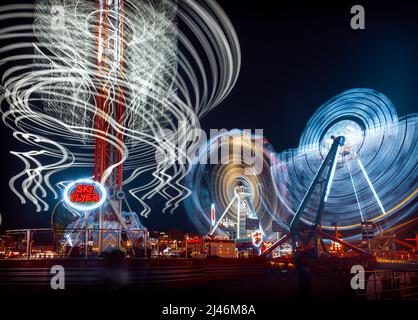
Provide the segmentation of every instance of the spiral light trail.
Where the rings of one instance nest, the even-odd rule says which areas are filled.
[[[339,94],[322,105],[310,120],[301,138],[298,148],[283,152],[277,155],[277,162],[271,169],[276,191],[281,204],[287,211],[287,222],[292,219],[314,176],[322,162],[332,142],[331,136],[345,136],[345,145],[340,148],[322,222],[322,228],[333,230],[336,223],[349,241],[357,239],[361,233],[361,223],[367,221],[377,223],[381,232],[391,229],[394,225],[407,221],[417,208],[417,172],[418,142],[416,135],[418,122],[416,113],[399,119],[395,108],[389,99],[379,92],[369,89],[354,89]],[[317,211],[320,195],[317,189],[314,199],[302,215],[302,220],[310,226],[313,222]]]
[[[267,239],[276,235],[272,233],[272,221],[277,222],[285,230],[289,228],[282,221],[282,210],[275,194],[270,172],[270,167],[275,160],[273,149],[269,143],[263,137],[239,130],[232,130],[220,134],[212,139],[201,153],[186,180],[188,187],[195,192],[184,202],[190,218],[200,232],[206,235],[211,230],[213,235],[227,236],[226,228],[221,223],[221,217],[236,224],[238,210],[242,213],[240,206],[242,202],[237,200],[236,187],[243,186],[251,191],[251,210],[256,216]],[[253,163],[235,155],[250,154],[261,157],[258,170],[254,170],[257,159]],[[210,215],[212,202],[216,208],[217,216],[217,224],[212,228]],[[207,157],[213,159],[216,154],[217,163],[207,163],[200,158]],[[245,224],[244,218],[240,222]],[[242,225],[241,230],[246,228]]]
[[[165,0],[123,1],[123,15],[119,16],[108,7],[111,0],[87,1],[39,0],[34,4],[1,6],[0,20],[4,26],[0,31],[0,66],[2,70],[1,89],[1,112],[3,122],[14,131],[13,136],[28,147],[28,151],[13,152],[24,164],[23,170],[10,179],[10,187],[23,203],[29,202],[35,205],[37,211],[46,211],[50,208],[46,197],[51,194],[58,200],[58,188],[64,184],[63,176],[69,177],[74,169],[81,168],[93,174],[95,139],[102,139],[122,151],[120,161],[108,167],[101,179],[105,182],[112,171],[123,163],[123,186],[142,206],[140,214],[147,217],[151,209],[145,201],[159,194],[165,201],[165,210],[173,211],[190,192],[181,182],[190,168],[189,158],[185,163],[174,163],[168,159],[155,157],[158,152],[167,150],[167,141],[186,141],[189,148],[197,142],[178,129],[180,122],[188,128],[199,128],[199,119],[220,103],[229,93],[236,82],[240,67],[240,48],[236,34],[226,15],[215,1]],[[105,15],[116,21],[115,32],[108,36],[109,40],[120,41],[123,29],[123,46],[112,51],[114,58],[106,70],[97,69],[96,62],[101,59],[100,48],[103,37],[100,26]],[[97,99],[109,99],[108,104],[120,100],[124,110],[124,117],[120,123],[112,118],[113,110],[97,111]],[[104,134],[93,125],[95,117],[103,119],[113,129],[114,135]],[[173,137],[163,141],[157,138],[163,129],[169,129]],[[169,149],[181,153],[177,145],[171,145]],[[122,77],[116,70],[123,68]],[[119,138],[123,135],[122,146]],[[96,47],[99,42],[99,53]]]

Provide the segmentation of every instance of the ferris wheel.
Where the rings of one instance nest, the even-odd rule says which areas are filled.
[[[381,93],[370,89],[353,89],[339,94],[322,105],[309,121],[297,148],[278,154],[276,163],[271,168],[275,189],[281,204],[286,210],[286,220],[291,230],[290,236],[303,242],[300,230],[304,228],[319,228],[323,231],[334,230],[337,226],[345,241],[360,240],[363,225],[373,223],[378,225],[377,232],[386,232],[401,222],[407,222],[411,215],[417,208],[417,164],[418,148],[416,132],[418,123],[416,114],[398,118],[395,108],[389,99]],[[306,241],[314,235],[312,231]]]
[[[187,212],[200,233],[215,236],[228,237],[240,241],[251,241],[257,246],[275,236],[272,230],[272,224],[277,224],[285,230],[289,229],[282,219],[283,212],[279,205],[279,200],[274,191],[273,181],[270,174],[270,169],[274,156],[273,149],[263,137],[239,130],[235,130],[222,133],[211,139],[207,145],[206,149],[199,153],[203,157],[207,157],[213,161],[197,158],[187,180],[187,186],[192,192],[191,196],[185,201]],[[257,158],[250,161],[237,157],[237,155],[250,154]],[[219,156],[214,163],[213,159],[215,155]]]

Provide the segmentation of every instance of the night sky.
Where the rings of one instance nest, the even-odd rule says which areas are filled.
[[[300,137],[308,120],[319,106],[337,93],[356,87],[373,88],[387,95],[393,102],[400,116],[417,112],[418,91],[416,85],[418,78],[418,4],[396,1],[382,1],[371,3],[367,1],[346,2],[340,1],[336,4],[288,4],[273,7],[272,3],[280,1],[224,0],[219,2],[230,18],[237,32],[242,51],[242,65],[238,82],[229,97],[200,121],[203,129],[222,128],[264,129],[264,134],[277,152],[297,146]],[[9,190],[8,182],[11,177],[20,171],[23,165],[8,151],[23,148],[14,141],[9,130],[1,122],[1,193],[0,212],[4,218],[0,230],[15,228],[38,227],[49,227],[49,212],[35,213],[32,205],[21,205],[18,198]],[[160,230],[175,228],[193,232],[193,227],[182,207],[172,215],[161,213],[158,205],[159,199],[149,202],[154,210],[144,224],[150,228]],[[366,13],[366,30],[351,30],[350,25],[350,7],[356,4],[364,5]]]

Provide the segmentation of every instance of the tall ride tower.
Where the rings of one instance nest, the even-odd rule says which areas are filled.
[[[94,127],[98,135],[95,139],[94,164],[94,179],[105,185],[109,195],[107,203],[99,209],[98,215],[99,223],[99,252],[103,251],[110,247],[119,247],[120,237],[120,227],[124,222],[121,214],[124,195],[122,189],[122,156],[123,134],[122,130],[124,109],[123,104],[124,96],[123,89],[120,84],[123,77],[124,21],[124,0],[98,0],[97,21],[96,25],[97,43],[96,59],[98,83],[96,98],[96,113],[94,121]]]

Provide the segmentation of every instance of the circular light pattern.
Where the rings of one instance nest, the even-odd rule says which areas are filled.
[[[320,151],[322,156],[325,157],[331,146],[334,140],[330,137],[336,137],[341,136],[345,137],[344,146],[340,150],[338,155],[340,159],[345,154],[352,154],[357,153],[360,149],[364,141],[364,132],[360,125],[356,122],[352,120],[342,120],[333,124],[325,133],[322,138],[322,141],[320,145]]]
[[[242,199],[249,197],[252,201],[254,198],[254,190],[252,189],[252,185],[248,178],[244,176],[243,177],[239,177],[237,180],[238,184],[234,189],[234,194],[237,198]]]
[[[180,126],[190,129],[200,129],[199,119],[219,104],[231,91],[238,77],[241,59],[239,43],[234,29],[227,16],[215,1],[185,0],[138,1],[134,0],[92,1],[37,0],[34,4],[14,4],[0,7],[0,21],[4,27],[0,31],[0,64],[2,68],[0,110],[4,123],[13,130],[14,137],[27,147],[26,151],[13,152],[24,164],[24,170],[10,180],[10,187],[23,203],[29,202],[36,206],[36,211],[47,211],[50,204],[45,200],[50,193],[58,200],[57,185],[61,183],[64,169],[66,176],[75,174],[71,170],[86,170],[93,174],[95,141],[99,139],[121,152],[121,159],[108,165],[100,182],[104,184],[113,171],[123,164],[123,185],[130,198],[139,201],[138,213],[146,217],[151,210],[146,201],[158,195],[165,203],[163,211],[176,209],[189,192],[181,183],[191,166],[188,158],[182,163],[161,159],[157,155],[169,149],[181,154],[184,150],[174,143],[168,146],[168,141],[186,141],[186,148],[193,148],[197,137],[189,137],[193,130],[182,130]],[[94,124],[101,120],[111,130],[105,133]],[[123,117],[117,120],[112,116],[123,106]],[[167,141],[158,138],[161,131],[170,132]],[[106,105],[104,109],[97,108],[104,100]]]
[[[101,184],[97,182],[90,179],[80,179],[70,183],[65,187],[63,195],[63,199],[65,203],[72,208],[79,211],[91,211],[100,207],[103,205],[107,198],[107,193],[105,187]],[[73,197],[73,195],[78,193],[78,189],[84,189],[90,187],[92,188],[87,192],[84,190],[80,190],[80,195],[86,195],[91,196],[87,199],[82,199],[78,200]],[[96,199],[91,199],[93,194],[99,197]]]
[[[416,113],[399,119],[395,109],[389,98],[378,92],[370,89],[353,89],[335,96],[320,107],[310,120],[301,138],[298,148],[279,153],[275,164],[271,168],[276,192],[281,203],[286,208],[287,216],[286,220],[289,224],[330,148],[330,137],[343,135],[346,139],[345,145],[340,147],[334,176],[326,202],[322,225],[324,229],[333,230],[336,223],[347,240],[358,239],[361,233],[361,222],[374,221],[378,232],[382,232],[409,218],[417,209],[416,195],[418,179],[417,175],[418,143],[416,136],[418,125]],[[318,189],[314,191],[313,197],[302,216],[302,221],[309,225],[314,221],[319,205],[320,194]]]
[[[218,220],[228,207],[225,219],[232,223],[236,223],[238,210],[250,210],[254,212],[264,233],[264,237],[268,238],[276,236],[272,232],[272,221],[282,225],[283,229],[289,229],[282,221],[283,211],[275,194],[270,172],[270,167],[274,159],[272,146],[261,136],[253,135],[241,130],[233,130],[219,134],[209,142],[205,149],[199,152],[199,157],[195,159],[195,163],[186,181],[187,187],[193,191],[190,197],[185,200],[185,207],[191,220],[202,234],[208,233],[211,227],[211,204],[215,205]],[[242,159],[238,161],[233,156],[237,154],[251,154],[260,157],[256,161],[262,167],[255,169],[254,163]],[[228,236],[225,225],[216,229],[215,234],[222,236]],[[233,199],[242,199],[248,196],[251,208],[246,208],[246,202],[240,201],[242,207],[238,208],[238,201]],[[213,155],[217,155],[218,163],[207,164],[203,158],[213,159]],[[241,220],[244,225],[246,220]],[[229,150],[229,153],[221,151]]]

